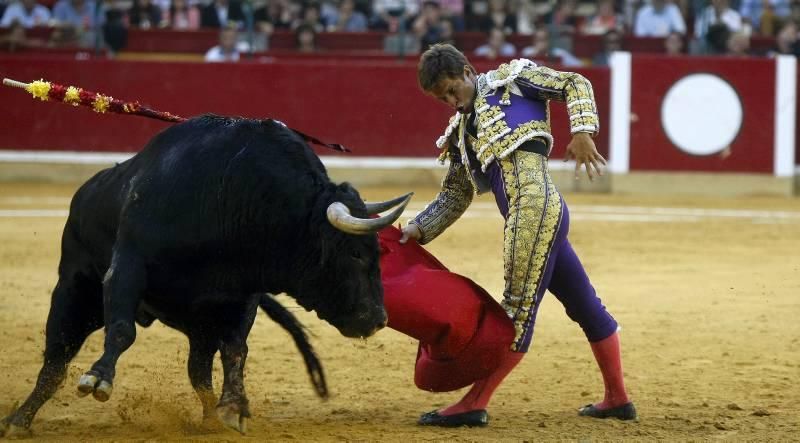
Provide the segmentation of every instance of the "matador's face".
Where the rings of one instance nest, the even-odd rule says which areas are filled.
[[[433,86],[427,93],[438,100],[442,101],[455,110],[463,114],[473,113],[476,88],[476,83],[477,77],[473,68],[468,65],[464,65],[463,75],[454,77],[444,77]]]

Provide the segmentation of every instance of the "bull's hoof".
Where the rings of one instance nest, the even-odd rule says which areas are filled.
[[[95,399],[101,402],[105,402],[109,400],[113,390],[113,386],[107,381],[103,380],[99,384],[95,389],[93,395]]]
[[[227,428],[215,414],[211,416],[207,416],[203,418],[201,423],[200,428],[203,432],[210,433],[216,433],[224,431]]]
[[[216,408],[217,415],[220,421],[227,427],[235,430],[243,434],[245,434],[247,430],[247,418],[238,405],[231,403],[232,404],[221,405]]]
[[[111,383],[105,380],[100,379],[97,373],[91,371],[81,375],[78,385],[78,396],[83,397],[91,393],[96,400],[103,402],[108,401],[113,390],[113,387]]]
[[[11,440],[16,439],[27,439],[32,437],[32,431],[28,428],[18,426],[11,424],[7,424],[4,422],[0,427],[0,437]]]
[[[79,380],[78,387],[78,394],[80,397],[84,397],[89,394],[94,392],[95,387],[98,383],[98,378],[95,374],[87,373],[81,376]]]
[[[32,437],[32,434],[29,428],[12,424],[12,420],[16,413],[20,402],[16,402],[6,411],[8,415],[3,418],[0,422],[0,438],[15,439],[20,439]]]

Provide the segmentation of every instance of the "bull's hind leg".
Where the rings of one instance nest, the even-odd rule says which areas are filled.
[[[46,326],[46,341],[43,366],[40,371],[33,391],[21,407],[0,421],[0,436],[24,435],[29,433],[32,420],[42,405],[54,394],[65,378],[68,365],[77,353],[88,336],[102,326],[102,299],[99,278],[95,281],[84,273],[65,270],[62,263],[61,276],[52,296],[51,305]]]
[[[84,396],[92,393],[96,400],[104,402],[110,398],[112,391],[116,365],[119,358],[134,342],[136,335],[135,320],[138,306],[146,286],[146,274],[144,265],[138,255],[123,248],[115,248],[110,266],[103,281],[103,303],[105,328],[106,332],[103,356],[94,363],[90,371],[81,376],[78,386],[79,395]]]
[[[248,348],[246,340],[254,322],[258,307],[258,301],[260,297],[252,297],[243,311],[236,309],[232,313],[228,313],[231,321],[231,327],[224,332],[221,339],[220,351],[224,377],[222,394],[217,409],[217,415],[225,425],[244,434],[246,430],[247,418],[250,418],[249,403],[245,392],[244,381],[244,369],[248,352]]]
[[[215,410],[217,399],[213,389],[212,378],[213,357],[218,348],[218,342],[215,338],[205,334],[199,333],[189,336],[190,348],[188,360],[188,372],[191,383],[201,403],[203,410],[203,426],[209,428],[214,428],[218,426],[218,423]]]

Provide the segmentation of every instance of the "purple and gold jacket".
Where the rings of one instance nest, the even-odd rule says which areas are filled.
[[[516,59],[484,74],[479,74],[476,83],[477,95],[474,106],[477,137],[468,136],[466,129],[469,114],[456,113],[450,120],[444,134],[437,141],[437,147],[442,150],[439,161],[450,160],[450,166],[442,184],[442,190],[433,201],[410,222],[416,224],[423,234],[420,243],[427,243],[437,236],[460,217],[472,201],[473,195],[488,189],[481,185],[479,176],[474,169],[486,170],[493,161],[504,159],[527,141],[537,138],[546,144],[549,154],[553,145],[550,123],[549,102],[553,100],[566,102],[572,133],[585,132],[596,135],[599,130],[599,121],[591,83],[578,73],[556,71],[525,59]]]

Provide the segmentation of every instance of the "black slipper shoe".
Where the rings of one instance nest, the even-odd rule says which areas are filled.
[[[622,420],[634,420],[638,417],[633,403],[630,402],[617,407],[601,410],[590,404],[579,409],[578,415],[588,417],[605,419],[606,418],[616,418]]]
[[[432,411],[421,415],[418,421],[419,425],[447,427],[458,427],[462,426],[475,427],[484,427],[488,425],[488,414],[486,410],[480,409],[457,414],[447,415],[441,415],[436,411]]]

